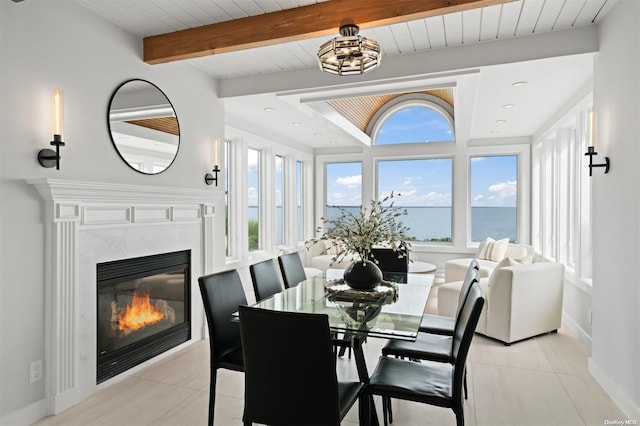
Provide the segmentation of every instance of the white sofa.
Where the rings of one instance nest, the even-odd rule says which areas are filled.
[[[501,267],[495,270],[490,277],[481,278],[480,283],[485,299],[485,304],[477,327],[476,332],[501,341],[507,344],[556,330],[561,326],[564,279],[564,267],[561,263],[542,262]],[[440,285],[437,294],[439,315],[455,317],[462,280]]]
[[[324,271],[328,269],[345,269],[355,258],[351,255],[347,255],[339,261],[334,260],[339,253],[339,247],[330,240],[320,240],[308,248],[306,254],[306,259],[305,266],[315,268]]]
[[[445,263],[445,283],[451,282],[462,281],[465,276],[470,262],[474,258],[471,257],[467,258],[463,258],[450,260]],[[531,245],[517,244],[509,244],[504,257],[509,257],[515,259],[529,257],[533,258],[533,249]],[[498,261],[495,261],[477,258],[480,269],[480,278],[489,277],[498,263]]]

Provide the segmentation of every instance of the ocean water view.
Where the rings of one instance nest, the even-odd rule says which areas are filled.
[[[399,217],[400,222],[410,229],[409,236],[417,241],[447,241],[451,239],[452,233],[452,212],[450,207],[415,207],[404,207],[407,211],[407,215]],[[517,241],[517,214],[516,207],[471,207],[471,232],[472,241],[480,242],[489,237],[497,239],[507,238],[511,241]],[[327,206],[327,218],[331,220],[337,218],[339,214],[339,207]],[[277,235],[282,235],[282,218],[281,209],[277,208],[276,216]],[[248,210],[250,221],[258,221],[258,207],[250,206]],[[359,215],[360,206],[347,206],[342,208]]]

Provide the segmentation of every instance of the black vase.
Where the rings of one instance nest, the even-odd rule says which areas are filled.
[[[362,290],[369,290],[373,289],[380,284],[383,278],[382,272],[376,264],[370,261],[356,261],[346,267],[343,277],[346,284],[355,289]]]

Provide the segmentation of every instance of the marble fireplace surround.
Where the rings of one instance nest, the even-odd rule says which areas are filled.
[[[51,179],[36,179],[26,181],[35,187],[45,202],[46,247],[45,252],[45,382],[49,414],[56,414],[86,399],[97,390],[96,379],[96,297],[97,292],[96,265],[102,262],[182,250],[191,250],[191,321],[192,339],[202,339],[204,319],[197,282],[199,275],[213,271],[214,206],[223,196],[221,191],[181,188],[86,182]],[[125,376],[135,369],[117,376]],[[105,386],[114,378],[100,385]]]

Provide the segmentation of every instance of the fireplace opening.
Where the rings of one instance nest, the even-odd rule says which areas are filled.
[[[98,384],[176,346],[189,340],[191,335],[190,312],[190,250],[128,259],[97,264],[97,380]]]

